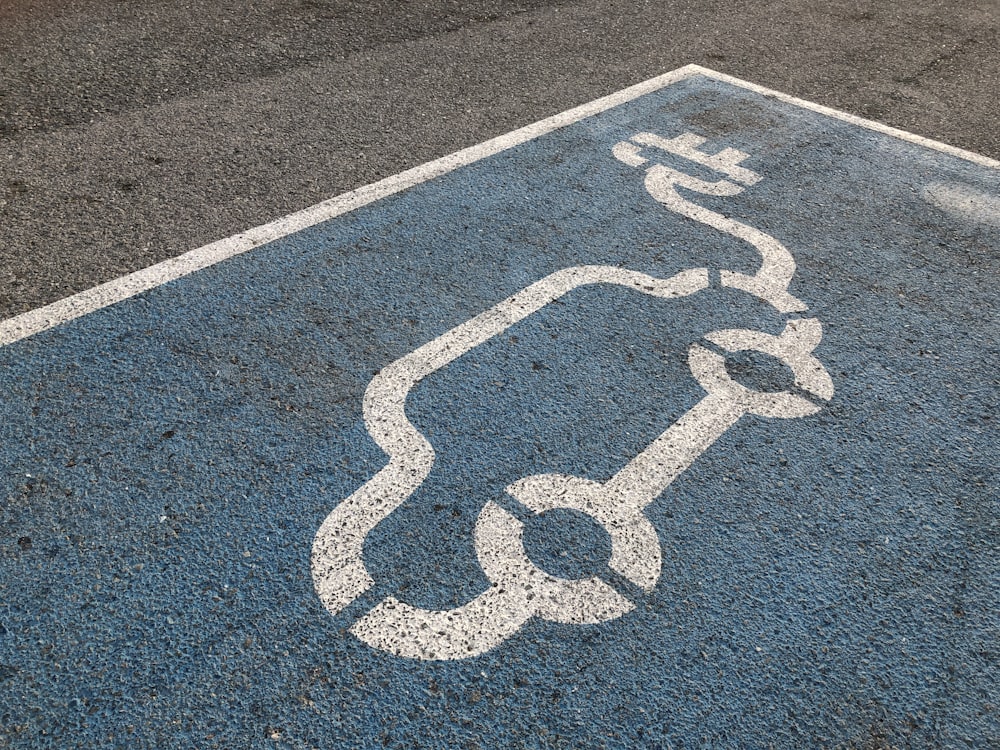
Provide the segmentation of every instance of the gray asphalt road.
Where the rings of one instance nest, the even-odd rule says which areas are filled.
[[[0,13],[0,319],[49,302],[682,65],[695,63],[994,157],[1000,157],[1000,4],[995,0],[866,2],[862,0],[764,2],[593,0],[570,2],[485,0],[412,2],[321,0],[214,0],[208,3],[7,0]]]

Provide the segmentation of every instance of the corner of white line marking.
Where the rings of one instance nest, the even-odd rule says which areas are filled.
[[[789,104],[954,156],[989,168],[1000,169],[1000,161],[835,109],[804,100],[692,63],[510,132],[334,197],[270,222],[217,241],[46,305],[0,321],[0,348],[121,301],[265,244],[348,212],[556,130],[696,75],[700,75],[767,96]]]

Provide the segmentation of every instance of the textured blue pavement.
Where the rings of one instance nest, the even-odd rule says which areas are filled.
[[[0,748],[605,748],[1000,747],[1000,297],[1000,229],[928,203],[927,187],[944,183],[1000,196],[998,171],[707,78],[695,77],[0,350]],[[378,589],[335,618],[324,609],[310,579],[310,545],[325,516],[386,464],[361,417],[364,388],[384,366],[554,271],[580,264],[619,265],[662,278],[699,265],[754,273],[760,258],[748,244],[666,210],[645,191],[641,172],[614,159],[610,147],[638,132],[703,134],[714,148],[740,148],[763,180],[733,198],[691,198],[776,237],[798,263],[791,290],[824,325],[816,355],[834,378],[835,396],[817,415],[800,419],[741,418],[648,508],[663,550],[663,573],[653,592],[628,591],[637,609],[605,624],[580,626],[535,620],[492,652],[457,662],[417,662],[370,648],[346,630],[363,611],[388,593],[418,606],[447,609],[467,601],[489,585],[476,559],[471,532],[480,509],[520,477],[551,471],[606,480],[704,395],[687,366],[687,345],[720,328],[781,332],[784,318],[751,295],[718,287],[680,300],[660,300],[612,285],[580,288],[421,382],[408,397],[407,414],[438,452],[428,481],[367,538],[364,558]],[[526,519],[525,545],[538,566],[563,577],[606,573],[610,544],[604,530],[579,514],[563,511]],[[785,389],[790,375],[758,357],[730,357],[730,374],[761,389]]]

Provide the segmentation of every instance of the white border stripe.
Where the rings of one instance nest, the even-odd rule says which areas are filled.
[[[793,105],[958,157],[986,167],[1000,168],[1000,162],[989,158],[846,113],[799,99],[696,65],[688,65],[525,127],[416,167],[260,226],[190,251],[184,254],[0,322],[0,347],[8,345],[258,247],[374,202],[436,177],[521,144],[692,76],[700,75],[765,95]]]
[[[972,152],[851,114],[801,99],[696,65],[688,65],[676,72],[685,71],[688,76],[697,74],[762,94],[772,98],[874,131],[885,134],[960,158],[989,168],[1000,169],[1000,161]]]

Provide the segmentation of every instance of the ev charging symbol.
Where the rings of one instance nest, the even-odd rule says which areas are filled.
[[[688,348],[688,366],[706,395],[606,482],[557,474],[530,475],[507,486],[507,493],[535,514],[563,507],[587,514],[607,531],[612,541],[611,568],[643,590],[654,590],[661,572],[661,545],[644,509],[744,414],[787,419],[815,414],[834,393],[831,377],[813,353],[823,333],[816,318],[790,317],[780,335],[742,329],[718,330],[704,337],[724,352],[758,351],[779,360],[794,373],[796,391],[758,392],[729,378],[723,355],[696,343]],[[612,283],[665,299],[692,295],[709,288],[709,269],[695,267],[663,280],[616,266],[575,266],[555,272],[390,364],[371,380],[364,395],[363,412],[368,432],[389,457],[389,463],[327,516],[313,541],[312,574],[316,591],[329,612],[335,616],[374,585],[361,557],[366,536],[422,484],[433,466],[435,450],[404,414],[407,395],[418,382],[579,286]],[[523,524],[499,505],[489,501],[476,520],[474,540],[478,561],[492,586],[468,602],[450,610],[426,610],[388,596],[352,625],[350,631],[368,645],[405,657],[429,660],[459,659],[479,655],[505,642],[533,617],[568,624],[595,624],[619,618],[636,605],[599,577],[564,579],[550,575],[530,561],[523,544]],[[641,132],[611,149],[618,160],[634,168],[647,167],[643,149],[659,149],[712,169],[725,178],[710,183],[655,162],[646,169],[645,186],[650,195],[668,209],[751,244],[761,255],[761,266],[753,276],[720,269],[721,284],[758,297],[783,315],[805,312],[807,306],[787,292],[796,267],[792,255],[776,238],[689,201],[678,189],[714,196],[733,196],[762,178],[741,164],[748,154],[729,147],[710,155],[701,149],[706,139],[688,132],[672,139]]]

